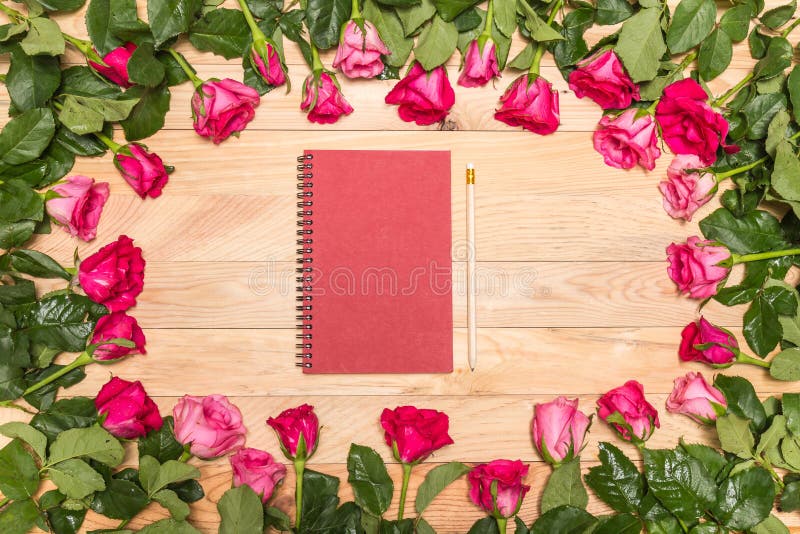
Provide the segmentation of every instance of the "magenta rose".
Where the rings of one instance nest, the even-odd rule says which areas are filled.
[[[316,450],[319,430],[319,422],[312,405],[304,404],[299,407],[285,410],[275,418],[271,417],[265,422],[276,431],[283,451],[286,457],[292,460],[298,459],[303,460],[310,458]]]
[[[136,304],[136,297],[142,292],[145,262],[140,248],[133,245],[133,240],[122,234],[117,241],[107,244],[98,251],[80,262],[78,273],[79,284],[88,297],[95,302],[105,305],[111,312],[127,310]]]
[[[714,164],[717,150],[721,145],[727,153],[735,153],[739,149],[734,145],[726,145],[725,140],[729,127],[728,123],[720,113],[715,112],[707,102],[708,96],[700,85],[690,77],[673,83],[665,88],[663,95],[656,107],[656,117],[662,132],[662,137],[674,154],[693,154],[698,156],[705,166]]]
[[[255,116],[255,109],[260,103],[259,94],[255,89],[231,79],[205,81],[194,93],[191,103],[195,130],[199,135],[209,138],[217,145],[232,135],[238,135]]]
[[[113,376],[101,389],[94,401],[98,414],[106,416],[102,419],[102,426],[116,437],[126,439],[134,439],[144,436],[152,430],[159,430],[162,426],[163,422],[156,403],[148,396],[140,381],[130,382]]]
[[[148,196],[155,198],[160,195],[169,178],[167,169],[158,155],[153,153],[149,153],[144,146],[138,143],[130,143],[118,151],[114,158],[115,165],[125,180],[142,199]]]
[[[381,39],[377,29],[371,22],[362,19],[363,23],[363,30],[353,19],[346,23],[341,35],[341,39],[332,66],[339,69],[349,78],[372,78],[384,71],[384,64],[380,56],[392,54]]]
[[[598,415],[602,420],[608,422],[620,434],[623,439],[630,441],[646,441],[660,425],[657,410],[645,399],[643,387],[639,382],[632,380],[619,387],[611,390],[605,394],[597,401],[598,409]],[[613,414],[615,420],[608,421]]]
[[[734,335],[727,330],[714,325],[701,316],[699,320],[688,324],[681,332],[681,342],[679,348],[679,356],[682,361],[697,361],[720,367],[730,366],[736,359],[738,351],[738,343]]]
[[[654,169],[656,160],[661,153],[657,145],[658,140],[655,121],[648,113],[636,119],[637,109],[629,109],[614,118],[606,115],[602,117],[593,135],[593,142],[595,150],[602,155],[606,164],[612,167],[624,169],[630,169],[639,164],[644,168],[650,170]]]
[[[241,412],[224,395],[215,394],[204,397],[200,397],[187,395],[180,399],[173,409],[175,440],[185,445],[189,445],[191,454],[203,459],[212,459],[240,449],[244,446],[246,430],[243,424]]]
[[[673,243],[667,248],[668,262],[668,275],[677,286],[680,292],[687,294],[693,298],[703,299],[716,295],[719,284],[725,280],[730,272],[730,268],[719,264],[731,258],[730,250],[723,246],[717,246],[711,241],[705,241],[696,236],[688,237],[686,244]]]
[[[494,114],[495,119],[511,126],[520,126],[534,133],[545,135],[555,132],[559,125],[559,103],[558,92],[553,89],[551,84],[540,75],[531,81],[530,76],[526,74],[519,77],[510,85],[500,99],[501,107]]]
[[[109,361],[118,359],[128,355],[139,354],[146,354],[145,345],[145,337],[135,318],[121,311],[117,311],[103,316],[97,322],[90,343],[94,345],[114,339],[124,339],[132,342],[135,347],[126,347],[114,344],[104,344],[97,346],[92,357],[97,361]]]
[[[104,182],[95,183],[94,178],[78,175],[68,177],[65,182],[57,185],[51,189],[60,196],[49,199],[46,203],[47,211],[51,218],[64,228],[71,236],[75,236],[85,241],[90,241],[96,237],[97,227],[105,204],[109,196],[109,184]]]
[[[229,458],[233,473],[233,487],[247,485],[256,493],[260,495],[263,503],[267,502],[272,496],[275,490],[285,477],[287,471],[285,466],[274,461],[273,457],[269,453],[253,448],[242,448]]]
[[[672,161],[667,170],[667,180],[660,182],[659,188],[663,196],[663,208],[673,218],[691,221],[691,217],[697,210],[711,199],[717,184],[714,174],[702,172],[703,164],[699,157],[695,155],[678,155]]]
[[[569,74],[569,88],[574,91],[578,98],[588,97],[604,109],[621,109],[629,107],[634,100],[639,101],[639,87],[632,82],[616,54],[611,50],[606,50],[579,62],[576,69]]]
[[[458,84],[464,87],[478,87],[486,85],[492,79],[500,76],[495,44],[490,38],[481,46],[478,40],[473,40],[468,47],[464,59],[464,66],[458,80]]]
[[[586,434],[591,422],[589,417],[578,410],[578,399],[570,400],[561,396],[548,403],[542,403],[534,405],[534,414],[532,426],[533,443],[544,460],[554,465],[570,460],[578,456],[583,448]]]
[[[469,495],[472,502],[494,517],[507,518],[514,516],[519,510],[526,494],[530,490],[530,486],[523,483],[529,471],[529,466],[524,464],[519,460],[514,461],[500,459],[484,464],[477,465],[468,473]],[[496,485],[496,499],[492,494],[492,485]]]
[[[442,412],[430,409],[421,409],[411,406],[401,406],[392,410],[384,409],[380,418],[381,425],[385,432],[384,437],[386,442],[393,450],[397,460],[406,464],[414,464],[422,461],[435,451],[454,442],[448,433],[449,421],[448,416]]]
[[[101,57],[105,66],[93,61],[88,62],[93,69],[106,78],[118,85],[124,88],[130,88],[133,84],[129,81],[128,68],[128,63],[133,53],[138,47],[133,43],[129,42],[122,46],[118,47]]]
[[[724,413],[724,409],[727,405],[724,395],[716,388],[707,383],[705,379],[699,372],[689,372],[686,376],[675,378],[674,387],[666,402],[666,407],[669,412],[687,415],[698,423],[710,424],[717,419],[717,410]]]
[[[324,124],[332,124],[338,121],[341,116],[350,114],[353,110],[352,106],[348,103],[342,94],[334,78],[325,71],[317,74],[313,73],[306,78],[304,85],[303,100],[301,104],[301,110],[306,111],[308,120],[315,123]]]
[[[389,104],[398,105],[398,114],[403,121],[414,122],[419,125],[428,125],[433,124],[444,119],[455,102],[455,95],[450,83],[444,66],[437,67],[427,73],[420,63],[414,62],[411,68],[403,79],[399,81],[385,97],[385,102]]]
[[[272,43],[268,42],[264,42],[262,46],[253,45],[250,52],[250,59],[251,63],[262,79],[268,84],[274,87],[278,87],[286,83],[286,72],[280,56]],[[261,49],[260,53],[258,49]]]

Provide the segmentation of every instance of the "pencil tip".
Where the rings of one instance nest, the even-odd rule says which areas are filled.
[[[471,373],[472,372],[474,372],[475,368],[474,366],[470,366]]]

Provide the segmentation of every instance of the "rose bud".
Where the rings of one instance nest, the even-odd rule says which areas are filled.
[[[522,484],[528,473],[529,466],[524,464],[519,460],[514,461],[501,459],[485,464],[476,465],[468,474],[469,496],[472,502],[494,517],[501,518],[508,518],[516,515],[520,508],[523,500],[531,486]],[[493,497],[493,485],[496,490]]]
[[[683,414],[700,423],[707,424],[712,424],[717,418],[718,413],[724,413],[727,403],[723,394],[716,388],[708,384],[700,373],[690,372],[684,377],[679,377],[674,380],[674,388],[666,402],[666,409],[673,413]]]
[[[341,39],[332,66],[339,69],[349,78],[372,78],[384,71],[384,64],[380,56],[392,54],[382,41],[376,28],[371,22],[362,19],[363,23],[363,30],[353,19],[346,23],[341,35]]]
[[[95,238],[98,224],[104,206],[109,196],[109,184],[104,182],[95,183],[94,179],[85,176],[75,175],[67,178],[66,182],[54,186],[51,190],[60,196],[46,201],[46,209],[51,218],[63,227],[71,236],[75,236],[85,241],[89,241]]]
[[[136,297],[142,292],[145,262],[142,256],[141,248],[133,246],[133,240],[122,234],[117,241],[107,244],[98,251],[80,262],[78,273],[79,284],[88,297],[93,301],[104,305],[112,312],[127,310],[136,304]]]
[[[267,41],[259,43],[254,43],[250,51],[250,60],[253,67],[263,80],[268,84],[274,87],[278,87],[286,83],[286,69],[273,43]]]
[[[102,419],[102,426],[117,438],[132,439],[142,437],[152,430],[158,430],[162,427],[163,421],[156,404],[148,395],[139,381],[131,382],[114,377],[102,387],[94,401],[98,413],[106,416]]]
[[[578,63],[576,69],[569,74],[569,88],[575,93],[578,98],[588,97],[604,109],[623,109],[629,107],[633,100],[639,101],[639,87],[633,83],[616,54],[611,49],[598,53]]]
[[[442,412],[430,409],[421,409],[411,406],[402,406],[392,410],[384,409],[380,418],[381,425],[385,432],[384,437],[386,442],[392,449],[396,459],[405,464],[415,464],[422,461],[435,451],[454,442],[448,433],[449,423],[448,416]]]
[[[501,105],[500,109],[495,112],[495,119],[511,126],[518,126],[535,133],[545,135],[555,132],[559,125],[559,103],[558,92],[553,89],[551,84],[541,76],[537,76],[532,81],[530,76],[526,74],[519,77],[510,85],[500,99]]]
[[[231,79],[205,81],[194,93],[191,103],[195,131],[201,136],[210,138],[216,145],[233,135],[238,135],[255,116],[255,109],[260,103],[259,94],[255,89]]]
[[[693,154],[699,157],[704,166],[714,164],[717,150],[721,145],[727,154],[738,152],[738,146],[724,144],[729,127],[728,123],[722,115],[715,112],[707,102],[708,97],[702,87],[690,77],[666,86],[662,97],[656,107],[656,117],[662,132],[662,137],[674,154]]]
[[[478,87],[486,85],[492,79],[500,76],[494,40],[488,39],[481,43],[479,38],[471,42],[464,57],[464,66],[458,80],[458,84],[464,87]]]
[[[652,434],[655,428],[660,427],[657,410],[645,399],[643,387],[639,382],[631,380],[621,386],[606,393],[597,401],[599,418],[608,423],[627,441],[646,441]]]
[[[307,117],[310,122],[322,124],[332,124],[338,121],[341,116],[350,114],[353,110],[342,94],[334,78],[326,72],[309,74],[304,83],[303,100],[300,107],[302,111],[307,111]]]
[[[590,425],[591,419],[577,409],[578,399],[570,400],[561,396],[548,403],[535,404],[532,427],[533,443],[544,460],[554,465],[573,459],[579,455],[584,445],[585,436]]]
[[[187,395],[180,399],[173,410],[175,436],[177,441],[189,447],[190,453],[202,459],[212,459],[240,449],[244,446],[246,430],[243,424],[241,412],[223,395],[215,394],[204,397],[191,396]]]
[[[718,367],[728,367],[736,360],[739,346],[735,336],[727,330],[714,325],[701,316],[699,320],[688,324],[682,331],[679,352],[679,356],[682,361],[697,361]]]
[[[659,188],[663,196],[663,208],[673,218],[691,221],[692,215],[712,198],[717,183],[713,174],[700,172],[704,165],[697,155],[678,155],[672,161],[667,170],[667,180],[660,182]]]
[[[428,125],[433,124],[444,119],[455,102],[455,95],[450,83],[444,66],[439,66],[427,73],[419,62],[414,62],[406,76],[397,83],[385,97],[385,103],[394,105],[398,105],[398,114],[403,121],[415,123],[419,125]]]
[[[608,116],[602,117],[593,135],[593,142],[595,150],[602,155],[606,164],[612,167],[624,169],[629,169],[639,164],[644,168],[650,170],[654,169],[656,160],[661,153],[657,145],[658,139],[656,129],[656,124],[651,115],[646,115],[636,118],[637,109],[630,109],[615,118]]]
[[[282,451],[288,459],[304,461],[312,456],[316,450],[319,430],[319,422],[312,405],[304,404],[299,407],[285,410],[275,418],[271,417],[265,422],[275,430],[280,442]]]
[[[243,448],[229,458],[233,473],[233,487],[247,485],[256,493],[260,495],[263,503],[267,503],[272,496],[275,490],[285,477],[287,472],[286,468],[283,464],[277,463],[269,453],[253,448]]]
[[[142,199],[148,196],[155,198],[161,195],[162,190],[169,178],[167,169],[158,155],[147,151],[145,146],[138,143],[131,143],[121,148],[115,155],[114,160],[115,165],[125,180]]]
[[[96,347],[92,357],[96,361],[109,361],[119,359],[127,355],[140,354],[146,354],[145,345],[145,337],[135,318],[119,311],[102,316],[97,322],[90,343],[94,345],[114,339],[123,339],[131,341],[135,347],[126,347],[114,344],[103,344]]]
[[[129,81],[128,68],[128,63],[133,53],[138,47],[133,43],[129,42],[124,45],[116,48],[102,57],[105,66],[93,61],[88,62],[93,69],[106,78],[118,85],[124,88],[130,88],[133,84]]]
[[[692,298],[703,299],[716,295],[719,284],[725,280],[730,272],[730,268],[719,264],[732,258],[730,252],[725,246],[715,246],[713,241],[705,241],[696,236],[688,237],[686,244],[679,244],[673,243],[667,247],[668,263],[668,275],[677,286],[680,292],[687,294]]]

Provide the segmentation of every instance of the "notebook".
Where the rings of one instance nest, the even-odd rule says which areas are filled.
[[[451,187],[450,155],[449,151],[365,151],[307,150],[298,159],[298,233],[297,364],[306,373],[444,373],[452,371]]]

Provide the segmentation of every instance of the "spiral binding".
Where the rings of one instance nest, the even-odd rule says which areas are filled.
[[[297,196],[297,247],[296,252],[298,256],[296,269],[297,297],[296,314],[297,327],[301,332],[296,335],[297,362],[296,366],[306,368],[312,368],[312,315],[313,297],[311,293],[312,272],[313,236],[313,199],[313,182],[309,181],[313,178],[313,154],[305,154],[297,157],[297,187],[298,191]]]

